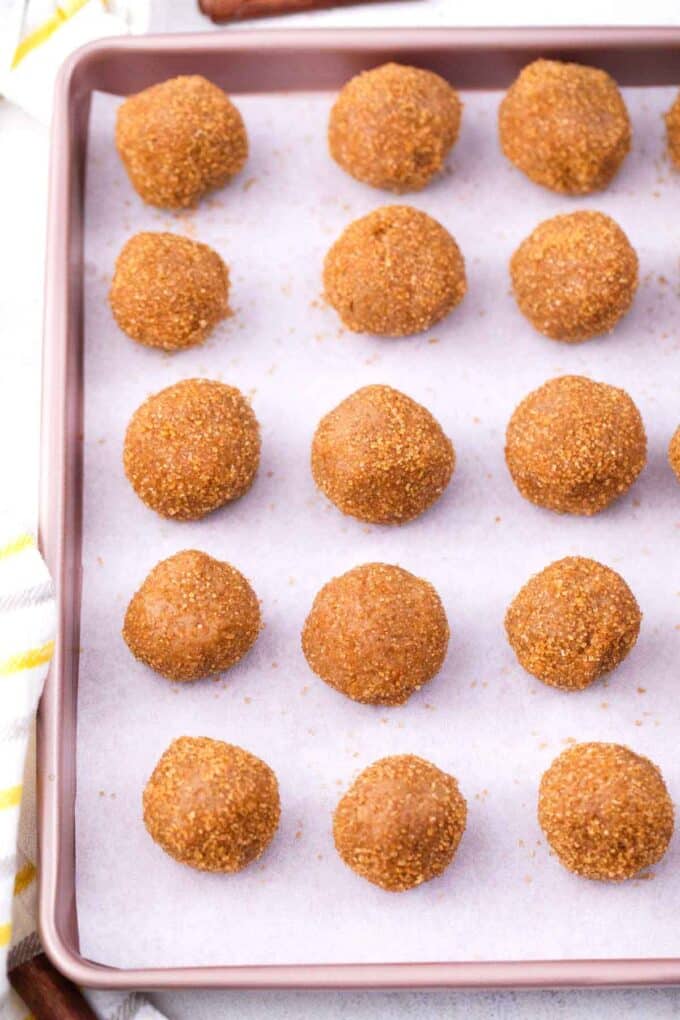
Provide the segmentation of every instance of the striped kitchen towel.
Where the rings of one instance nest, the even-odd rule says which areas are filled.
[[[35,757],[33,745],[34,717],[53,651],[56,611],[53,584],[30,529],[18,527],[0,516],[0,1017],[4,1020],[29,1020],[26,1008],[9,988],[7,970],[20,965],[42,951],[35,927],[37,912],[35,793]],[[88,993],[93,1008],[107,1020],[162,1020],[161,1015],[140,995]]]
[[[52,654],[55,625],[55,602],[52,582],[30,531],[0,526],[0,952],[2,956],[1,980],[6,981],[6,957],[12,937],[12,924],[14,888],[21,897],[33,884],[35,870],[32,863],[17,851],[17,842],[27,748],[37,705]]]
[[[50,122],[55,79],[64,60],[79,47],[97,39],[129,33],[142,33],[147,30],[150,17],[150,0],[0,0],[0,94],[46,124]]]

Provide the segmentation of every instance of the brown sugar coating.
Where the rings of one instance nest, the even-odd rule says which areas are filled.
[[[621,745],[609,743],[582,743],[569,748],[556,758],[543,776],[540,784],[538,804],[539,822],[553,850],[567,869],[583,877],[605,881],[620,881],[630,878],[659,861],[667,850],[674,828],[674,809],[660,771],[650,760]]]
[[[248,140],[241,115],[224,91],[199,75],[177,77],[153,86],[127,98],[118,109],[115,134],[116,146],[134,188],[146,203],[165,208],[180,208],[192,206],[207,192],[224,186],[230,178],[242,169],[248,154]]]
[[[186,550],[161,561],[149,574],[130,602],[124,620],[123,637],[133,655],[160,674],[174,681],[193,681],[227,670],[241,659],[256,641],[261,625],[260,610],[256,594],[244,576],[230,564],[219,561],[200,551]]]
[[[557,192],[579,195],[605,188],[617,172],[631,145],[631,125],[624,101],[615,81],[604,71],[581,65],[551,60],[537,60],[524,68],[501,102],[499,112],[499,131],[501,147],[506,157],[535,182]]]
[[[671,160],[676,167],[680,168],[680,91],[673,104],[665,115],[668,152]]]
[[[373,385],[360,388],[321,419],[312,443],[311,464],[314,480],[323,493],[344,513],[368,522],[388,524],[404,523],[420,515],[440,497],[450,481],[455,465],[455,453],[451,442],[428,410],[401,392],[384,385]]]
[[[251,486],[259,466],[260,444],[259,425],[249,404],[238,389],[208,379],[188,379],[162,390],[143,403],[133,415],[126,432],[123,457],[125,472],[136,493],[145,504],[162,516],[179,520],[197,519],[244,494]]]
[[[384,206],[351,223],[327,253],[324,264],[323,281],[326,298],[338,313],[345,326],[353,331],[388,337],[400,337],[425,331],[449,313],[464,297],[467,287],[463,257],[453,237],[435,220],[423,212],[407,206]]]
[[[560,512],[589,515],[599,512],[629,489],[646,463],[646,437],[639,411],[626,391],[579,376],[563,376],[551,380],[529,394],[514,411],[507,428],[505,456],[512,478],[523,497],[540,506]]]
[[[669,445],[668,454],[669,463],[677,478],[680,482],[680,428],[679,426],[674,434]]]
[[[194,346],[203,342],[213,329],[229,312],[228,304],[229,276],[227,267],[217,252],[206,245],[175,234],[143,232],[135,235],[126,242],[117,260],[109,300],[113,314],[119,326],[128,336],[144,345],[172,351]]]
[[[510,267],[513,290],[520,310],[538,331],[553,339],[572,342],[584,340],[610,331],[631,306],[638,284],[638,261],[636,253],[623,231],[610,217],[596,211],[580,211],[557,216],[543,222],[525,239],[512,256]]]
[[[446,156],[458,138],[461,119],[462,105],[456,91],[440,76],[429,71],[393,63],[389,63],[358,74],[343,87],[331,111],[329,122],[328,138],[331,155],[340,166],[356,179],[372,186],[397,192],[420,190],[441,170]]]
[[[641,615],[636,599],[625,581],[614,571],[593,560],[582,557],[567,557],[550,565],[530,579],[513,600],[506,614],[505,626],[508,639],[524,669],[548,685],[571,691],[583,689],[618,666],[633,648],[639,634]]]
[[[280,819],[280,804],[277,779],[271,768],[256,756],[237,746],[205,737],[184,736],[174,740],[162,755],[145,788],[143,795],[143,813],[145,826],[153,839],[168,854],[179,862],[203,871],[231,873],[240,871],[262,855],[274,837]]]
[[[339,802],[334,813],[333,830],[336,849],[345,863],[360,876],[388,891],[395,892],[405,891],[440,875],[452,862],[466,826],[467,806],[454,778],[420,757],[407,754],[387,757],[375,762],[362,772]]]
[[[397,566],[380,563],[370,563],[355,568],[327,583],[316,596],[302,633],[302,647],[310,668],[328,684],[358,702],[382,705],[400,705],[439,672],[445,658],[449,636],[447,618],[439,596],[432,585]]]

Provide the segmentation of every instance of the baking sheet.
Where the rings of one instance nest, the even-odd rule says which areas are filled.
[[[572,877],[550,856],[535,817],[536,791],[543,769],[574,739],[625,742],[659,763],[673,796],[680,795],[678,652],[680,648],[680,491],[666,463],[666,443],[678,423],[680,180],[666,165],[661,117],[675,90],[630,88],[625,92],[634,123],[634,150],[605,194],[572,200],[538,189],[505,163],[496,146],[497,94],[466,94],[462,132],[444,177],[421,193],[402,199],[433,214],[456,236],[466,259],[470,292],[456,311],[422,337],[387,341],[343,332],[334,311],[319,300],[321,260],[347,222],[393,199],[351,180],[326,156],[325,133],[330,94],[238,97],[252,143],[248,165],[231,185],[190,213],[174,215],[146,208],[134,194],[112,147],[116,98],[96,95],[91,115],[86,204],[84,506],[82,648],[78,698],[77,905],[82,955],[114,967],[666,956],[679,954],[680,836],[651,875],[622,885],[601,885]],[[396,562],[433,582],[443,598],[453,634],[441,674],[402,708],[372,708],[347,701],[309,672],[298,637],[315,593],[330,577],[371,559]],[[515,405],[531,389],[560,373],[580,373],[627,388],[643,413],[649,440],[649,465],[628,495],[595,519],[558,517],[520,499],[503,462],[504,427]],[[141,504],[124,478],[120,453],[127,419],[149,393],[196,374],[221,379],[251,395],[264,438],[261,471],[249,495],[198,523],[165,522]],[[422,518],[402,528],[368,526],[342,515],[316,492],[308,467],[310,439],[320,417],[351,391],[369,382],[396,385],[432,410],[454,442],[458,459],[453,482],[439,503]],[[141,819],[141,791],[159,756],[174,736],[205,735],[240,744],[267,760],[279,777],[283,812],[279,832],[263,859],[238,876],[201,875],[172,861],[148,838]],[[468,826],[454,864],[441,878],[403,895],[389,895],[358,878],[336,857],[331,834],[332,809],[357,772],[381,755],[418,753],[457,776],[469,807]],[[223,678],[185,686],[168,683],[132,659],[119,633],[126,604],[148,571],[159,559],[191,546],[230,561],[248,576],[261,599],[266,627],[250,655]],[[622,572],[645,612],[641,636],[629,658],[611,678],[578,695],[548,689],[522,671],[505,641],[502,623],[506,605],[530,574],[569,553],[594,556]],[[571,348],[540,337],[520,316],[509,293],[508,256],[543,217],[579,208],[599,208],[615,217],[640,253],[641,283],[633,310],[611,336]],[[141,229],[173,230],[212,244],[231,266],[233,315],[202,348],[172,356],[136,346],[118,331],[105,302],[115,257],[129,235]]]

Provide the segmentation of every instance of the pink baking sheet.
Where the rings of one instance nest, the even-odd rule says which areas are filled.
[[[322,255],[347,222],[390,199],[351,180],[327,159],[324,131],[332,95],[238,97],[253,147],[247,168],[232,185],[188,215],[174,216],[143,207],[128,184],[111,144],[116,99],[96,96],[90,123],[85,226],[85,386],[82,646],[78,697],[76,890],[81,953],[98,962],[118,967],[358,962],[673,956],[678,953],[677,912],[680,882],[677,844],[649,877],[620,886],[591,884],[565,873],[548,852],[535,818],[536,785],[551,759],[573,740],[619,740],[650,756],[661,766],[673,796],[680,790],[676,696],[680,611],[677,563],[680,492],[664,460],[667,441],[678,423],[680,184],[664,162],[662,113],[674,94],[668,89],[627,89],[635,148],[607,193],[575,202],[538,189],[505,164],[496,147],[496,94],[464,94],[463,132],[442,180],[407,201],[437,217],[455,235],[466,257],[470,292],[458,310],[422,337],[389,342],[342,332],[334,312],[319,301]],[[449,656],[440,676],[401,709],[376,709],[347,702],[310,673],[299,648],[299,632],[316,590],[330,577],[369,559],[396,562],[431,580],[441,593],[453,629]],[[526,392],[554,374],[580,373],[628,388],[643,414],[649,437],[649,465],[632,491],[611,510],[591,520],[550,515],[519,499],[503,463],[503,432],[512,409]],[[166,523],[139,503],[123,477],[120,446],[129,415],[149,393],[193,374],[222,379],[250,394],[263,431],[263,463],[255,487],[242,501],[198,523]],[[368,527],[341,515],[316,492],[308,468],[309,443],[319,417],[353,389],[370,382],[388,382],[428,405],[453,440],[459,459],[452,486],[432,512],[402,529]],[[281,829],[263,860],[237,877],[197,874],[171,861],[150,841],[141,822],[140,791],[168,741],[186,732],[240,743],[266,759],[279,775],[283,809]],[[457,776],[469,806],[468,828],[455,863],[443,877],[401,897],[387,894],[355,877],[334,854],[330,829],[332,808],[357,771],[383,754],[418,752]],[[156,560],[190,546],[234,562],[251,580],[262,601],[266,629],[246,661],[219,680],[181,687],[156,677],[131,658],[119,634],[126,602]],[[576,696],[547,689],[522,672],[505,642],[501,620],[508,602],[530,573],[564,554],[592,555],[622,572],[646,614],[638,646],[615,676]],[[641,285],[633,310],[613,336],[576,347],[558,345],[532,333],[510,297],[506,262],[517,244],[541,218],[576,208],[599,208],[618,219],[641,255]],[[123,240],[140,229],[171,229],[211,243],[231,265],[234,314],[203,348],[173,357],[136,347],[118,331],[105,304],[113,263]]]

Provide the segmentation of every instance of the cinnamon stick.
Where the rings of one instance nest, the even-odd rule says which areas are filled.
[[[96,1016],[77,987],[57,971],[44,954],[40,954],[9,971],[10,983],[29,1009],[35,1020],[97,1020]]]
[[[379,0],[199,0],[199,6],[202,12],[208,16],[216,23],[223,23],[236,20],[243,20],[325,9],[333,7],[355,5],[362,3],[379,2]]]

